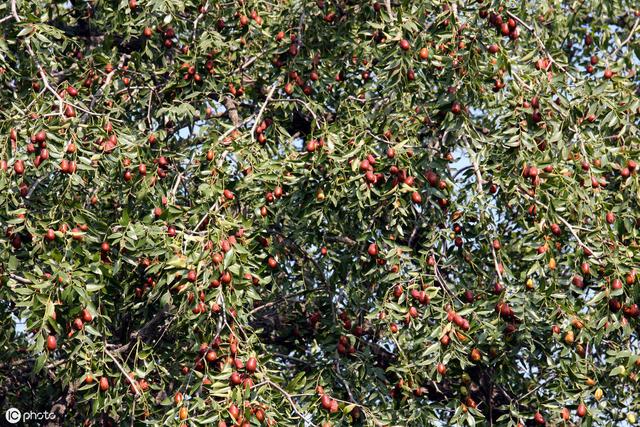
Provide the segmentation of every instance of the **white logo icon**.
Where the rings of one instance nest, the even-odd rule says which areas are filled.
[[[10,408],[6,411],[5,416],[6,420],[11,424],[17,424],[21,419],[21,412],[19,409],[15,408]]]

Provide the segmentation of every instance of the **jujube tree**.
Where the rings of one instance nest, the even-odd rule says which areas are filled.
[[[0,227],[0,407],[54,412],[56,425],[476,425],[615,425],[636,423],[640,353],[638,330],[640,206],[638,112],[640,10],[630,0],[528,1],[244,1],[99,0],[55,2],[11,0],[0,6]]]

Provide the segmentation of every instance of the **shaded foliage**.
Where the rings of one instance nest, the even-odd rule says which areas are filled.
[[[448,2],[270,1],[205,2],[161,0],[9,1],[0,6],[0,136],[0,405],[55,413],[57,425],[262,425],[554,425],[635,423],[640,352],[638,341],[639,202],[638,77],[640,12],[631,1]]]

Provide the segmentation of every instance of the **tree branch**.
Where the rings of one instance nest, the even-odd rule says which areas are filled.
[[[291,395],[288,393],[280,386],[274,382],[268,379],[264,383],[276,389],[277,390],[287,399],[291,406],[295,414],[296,414],[302,419],[306,422],[307,420],[303,414],[301,413]]]
[[[159,325],[172,316],[167,309],[162,309],[161,311],[157,312],[153,318],[139,329],[133,332],[129,336],[129,342],[121,345],[111,345],[113,353],[122,353],[128,350],[132,343],[139,339],[144,342],[149,340],[156,336],[161,329]],[[111,346],[108,343],[107,346]]]
[[[105,348],[105,354],[106,354],[111,358],[133,388],[136,395],[137,397],[141,394],[139,389],[136,383],[124,369],[123,367],[110,351]]]
[[[255,120],[251,129],[251,136],[254,140],[255,138],[256,129],[260,121],[265,109],[272,97],[278,84],[277,79],[272,85],[267,95],[266,99],[262,105]]]
[[[11,0],[11,11],[12,15],[16,21],[17,22],[21,22],[21,20],[19,16],[17,11],[17,7],[16,0]]]
[[[469,153],[469,155],[474,171],[476,178],[476,189],[478,193],[479,198],[484,201],[484,192],[482,186],[484,182],[481,174],[480,167],[477,160],[474,156]],[[489,242],[488,243],[491,250],[495,270],[498,276],[499,282],[503,283],[502,275],[496,252],[489,237]],[[481,209],[485,209],[482,206]],[[469,152],[471,151],[468,147]]]
[[[12,273],[11,274],[10,272],[9,277],[17,282],[24,284],[30,284],[34,283],[30,280]]]
[[[548,51],[546,47],[533,26],[527,24],[521,19],[517,16],[507,10],[507,15],[515,20],[519,23],[531,33],[538,44],[540,48],[550,60],[552,64],[555,64],[557,68],[568,75],[573,78],[573,76],[568,72],[566,68],[557,62],[551,55]]]
[[[227,110],[227,113],[232,122],[233,126],[237,128],[240,126],[241,120],[239,116],[236,103],[233,99],[229,97],[225,97],[223,104]]]
[[[350,246],[354,246],[358,244],[358,242],[354,240],[347,236],[325,236],[325,240],[329,242],[336,242],[343,243]]]
[[[611,57],[615,57],[620,50],[629,42],[635,33],[638,28],[640,24],[640,18],[635,21],[634,25],[630,31],[628,37],[622,42],[620,46],[619,46],[612,52]]]
[[[69,105],[82,112],[93,115],[99,115],[69,102],[64,100],[61,96],[51,85],[49,81],[46,73],[44,69],[38,60],[30,44],[30,41],[27,39],[24,44],[25,44],[28,53],[34,62],[45,87],[48,91],[52,93],[59,103],[59,115],[64,116],[63,111],[65,104]]]
[[[567,227],[569,231],[577,241],[582,248],[587,250],[593,254],[596,254],[593,250],[582,241],[575,231],[575,227],[570,224],[567,220],[558,214],[554,212],[559,221],[563,223]],[[520,193],[522,194],[530,200],[544,208],[548,210],[550,209],[549,206],[542,202],[537,200],[526,193],[523,189],[519,188]]]

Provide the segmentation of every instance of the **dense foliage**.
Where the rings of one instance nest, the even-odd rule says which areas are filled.
[[[55,412],[57,425],[406,425],[608,425],[633,424],[640,407],[639,281],[635,274],[640,262],[639,98],[640,14],[633,0],[426,1],[282,0],[199,1],[153,0],[6,0],[0,7],[0,400],[0,407]]]

